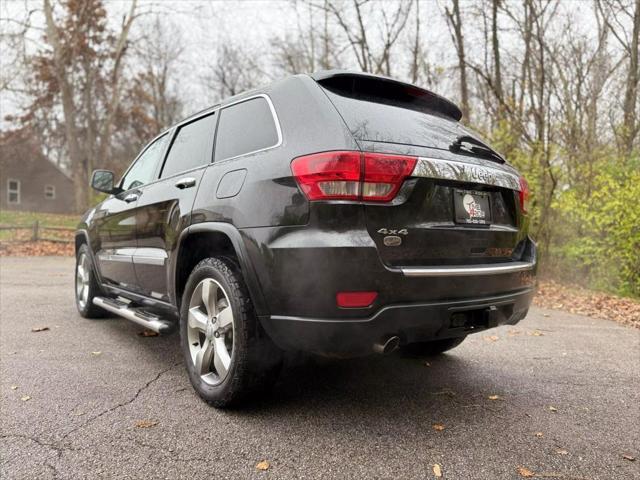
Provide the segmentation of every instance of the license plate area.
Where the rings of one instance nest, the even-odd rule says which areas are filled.
[[[489,193],[469,190],[454,189],[454,199],[455,223],[471,225],[489,225],[491,222],[491,206]]]

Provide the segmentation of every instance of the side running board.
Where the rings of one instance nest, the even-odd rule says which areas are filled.
[[[114,299],[102,297],[94,297],[93,302],[96,305],[110,312],[120,316],[137,324],[143,327],[158,333],[163,334],[170,332],[173,328],[173,323],[146,312],[130,307],[128,303]]]

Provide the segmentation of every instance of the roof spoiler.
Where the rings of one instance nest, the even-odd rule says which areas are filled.
[[[408,83],[377,75],[341,70],[327,70],[309,75],[322,86],[338,94],[356,97],[363,97],[368,100],[380,103],[388,104],[420,111],[439,113],[457,121],[461,119],[462,113],[457,105],[443,97],[430,91]]]

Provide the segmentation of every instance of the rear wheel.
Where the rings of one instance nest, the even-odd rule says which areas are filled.
[[[180,322],[181,344],[190,381],[199,396],[212,405],[218,407],[232,406],[255,392],[271,386],[275,382],[281,363],[281,353],[259,327],[252,303],[241,275],[234,263],[224,258],[209,258],[200,262],[193,270],[188,280],[182,300]]]
[[[75,292],[76,304],[78,311],[83,318],[99,318],[104,317],[106,312],[99,307],[93,304],[93,298],[100,295],[100,290],[89,254],[89,247],[84,243],[78,250],[76,260]]]
[[[456,347],[464,341],[466,337],[459,337],[457,338],[453,338],[423,342],[410,343],[401,347],[402,353],[412,356],[434,356],[443,353]]]

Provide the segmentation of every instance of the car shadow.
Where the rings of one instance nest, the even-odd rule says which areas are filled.
[[[362,425],[376,425],[386,421],[412,421],[417,423],[440,421],[453,423],[479,421],[486,415],[497,415],[500,411],[500,403],[488,401],[486,397],[494,393],[496,373],[491,366],[466,359],[463,346],[436,357],[406,357],[396,352],[387,356],[375,355],[353,359],[329,359],[298,353],[287,353],[279,379],[270,391],[254,395],[236,408],[224,410],[225,414],[235,417],[281,418],[286,415],[314,412],[318,417],[338,419],[347,416],[357,416]],[[177,332],[164,336],[146,338],[137,334],[143,329],[125,320],[104,323],[119,345],[141,349],[141,359],[159,370],[181,363],[182,359]],[[500,377],[509,376],[509,372],[501,370]],[[194,391],[192,400],[199,401]]]
[[[396,354],[384,357],[376,356],[347,360],[330,360],[319,358],[298,356],[285,364],[278,383],[268,395],[251,399],[233,414],[272,418],[286,418],[292,414],[306,416],[306,412],[313,412],[315,430],[327,429],[327,433],[342,426],[352,425],[355,417],[362,428],[384,433],[431,430],[434,423],[459,424],[482,423],[488,415],[493,419],[502,415],[500,402],[488,401],[488,396],[494,393],[495,374],[490,368],[465,359],[463,349],[435,357],[425,358],[409,358]]]

